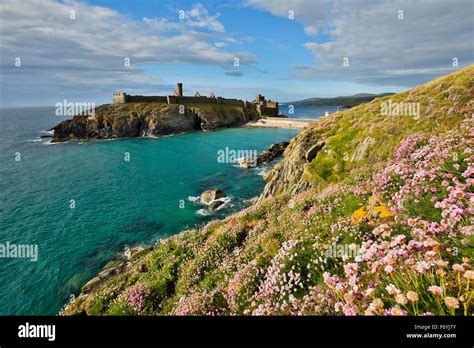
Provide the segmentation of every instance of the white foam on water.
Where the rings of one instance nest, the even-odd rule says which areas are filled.
[[[188,199],[189,201],[194,202],[198,201],[200,198],[199,196],[189,196]]]
[[[216,207],[216,211],[225,208],[228,204],[229,203],[232,201],[232,197],[228,197],[230,196],[226,197],[225,197],[217,199],[214,201],[219,201],[224,203],[217,208]]]
[[[42,142],[42,145],[58,145],[62,143],[60,142],[52,142],[50,138],[49,140]]]
[[[257,175],[262,176],[262,177],[266,175],[266,174],[269,170],[271,168],[262,168],[257,171]]]
[[[200,209],[195,213],[202,216],[208,216],[212,214],[206,209]]]

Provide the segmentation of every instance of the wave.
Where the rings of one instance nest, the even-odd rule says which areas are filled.
[[[222,204],[214,210],[211,210],[207,208],[202,208],[197,210],[195,214],[203,216],[208,216],[212,215],[216,212],[224,209],[228,207],[234,207],[235,205],[231,203],[234,197],[228,196],[221,198],[219,198],[214,200],[208,204],[200,201],[200,197],[196,197],[190,196],[187,199],[193,202],[196,202],[202,205],[208,206],[214,202],[219,201],[217,202],[222,202]]]
[[[197,210],[196,214],[203,216],[207,216],[211,215],[211,212],[209,210],[205,209],[200,209],[198,210]]]
[[[217,201],[223,202],[224,203],[217,208],[216,207],[216,211],[223,209],[232,201],[232,197],[228,196],[226,197],[221,198],[214,200]]]

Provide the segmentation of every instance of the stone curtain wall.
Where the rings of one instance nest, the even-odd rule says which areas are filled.
[[[180,97],[174,96],[168,96],[170,104],[184,104],[182,105],[189,104],[197,103],[218,104],[222,104],[243,107],[245,107],[245,102],[241,100],[235,99],[228,99],[219,97],[215,98],[202,97],[184,96]]]
[[[212,98],[204,96],[194,97],[196,96],[143,96],[139,95],[133,96],[117,92],[112,95],[113,104],[134,103],[148,103],[155,102],[159,103],[176,104],[188,105],[191,104],[218,104],[234,106],[245,108],[250,108],[257,111],[260,115],[269,116],[278,116],[278,103],[269,101],[266,105],[255,104],[251,102],[247,102],[236,99],[229,99],[220,97]]]
[[[165,96],[139,96],[141,95],[133,96],[127,95],[126,102],[134,102],[139,103],[154,102],[167,103],[167,97]]]
[[[185,96],[180,97],[178,96],[137,96],[123,95],[125,96],[113,94],[113,103],[129,103],[133,102],[140,103],[153,102],[157,102],[173,104],[183,104],[183,105],[196,103],[217,104],[222,104],[241,107],[247,107],[253,103],[251,103],[236,99],[230,99],[218,97],[216,98]]]

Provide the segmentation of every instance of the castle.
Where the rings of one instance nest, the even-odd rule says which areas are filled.
[[[278,102],[267,100],[260,94],[256,96],[255,100],[250,102],[237,99],[230,99],[221,97],[217,97],[212,93],[208,96],[201,96],[197,91],[194,96],[183,96],[183,83],[177,83],[177,87],[172,95],[160,96],[145,96],[137,95],[135,96],[129,95],[123,92],[114,92],[112,95],[112,104],[119,104],[137,102],[157,102],[171,104],[178,104],[182,105],[199,103],[232,105],[247,108],[254,108],[260,116],[272,116],[277,117],[279,114]]]

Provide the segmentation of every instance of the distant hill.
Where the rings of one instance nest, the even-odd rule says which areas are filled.
[[[362,103],[369,102],[376,98],[395,94],[393,93],[374,94],[366,93],[361,93],[351,96],[341,96],[333,98],[311,98],[298,101],[283,103],[284,104],[312,106],[319,106],[323,105],[328,106],[354,106]]]

